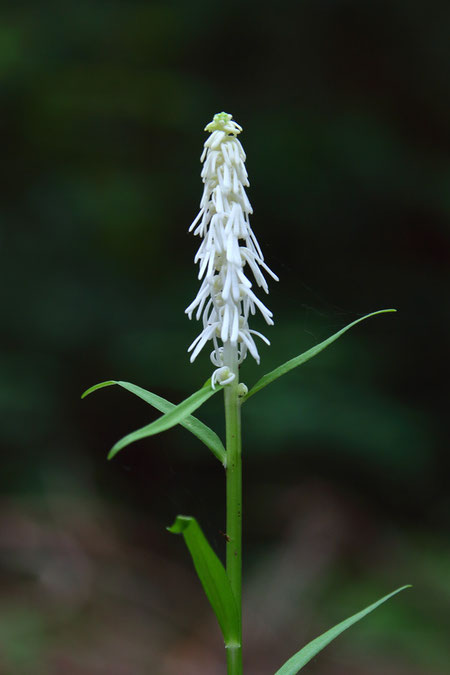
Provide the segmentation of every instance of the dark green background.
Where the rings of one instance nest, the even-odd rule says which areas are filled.
[[[300,646],[336,622],[406,582],[415,586],[354,628],[304,670],[315,675],[445,675],[450,659],[447,637],[450,608],[448,457],[449,218],[450,206],[449,117],[449,3],[411,0],[305,0],[301,2],[27,1],[4,4],[0,26],[1,138],[1,318],[0,397],[2,458],[0,480],[0,672],[4,675],[223,675],[222,642],[181,540],[164,531],[177,513],[195,514],[219,554],[224,552],[224,476],[219,464],[195,438],[179,429],[129,447],[107,464],[106,451],[120,436],[154,419],[155,413],[125,391],[106,389],[81,403],[79,394],[90,385],[109,378],[129,380],[178,402],[202,384],[212,371],[206,353],[190,366],[186,349],[200,328],[183,314],[199,287],[192,260],[199,242],[186,233],[201,197],[200,157],[205,127],[215,113],[226,109],[244,128],[254,227],[269,265],[280,275],[267,301],[276,318],[259,367],[247,360],[241,378],[250,385],[262,374],[369,311],[395,306],[399,313],[369,319],[315,359],[259,394],[244,407],[246,673],[270,675]],[[222,432],[221,401],[215,396],[199,416]]]

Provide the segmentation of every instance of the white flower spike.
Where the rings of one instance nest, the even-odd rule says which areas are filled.
[[[268,286],[260,268],[264,269],[273,279],[279,280],[265,263],[259,244],[250,226],[249,219],[252,209],[244,188],[249,186],[245,164],[245,153],[237,136],[243,128],[232,120],[232,116],[223,112],[215,115],[213,121],[204,128],[211,134],[205,142],[201,160],[204,164],[201,175],[204,185],[199,213],[189,229],[203,239],[195,258],[199,265],[199,279],[203,280],[196,298],[186,310],[190,319],[195,311],[196,320],[202,318],[203,329],[188,349],[192,354],[190,359],[192,363],[208,341],[212,339],[214,348],[211,354],[211,361],[218,368],[213,375],[213,384],[227,384],[234,379],[224,375],[229,365],[223,355],[231,349],[237,351],[237,362],[241,363],[249,352],[259,364],[260,358],[253,336],[257,334],[265,343],[271,344],[263,335],[249,328],[248,319],[258,308],[268,325],[273,325],[272,313],[257,297],[252,289],[252,283],[243,271],[247,263],[257,285],[268,294]]]

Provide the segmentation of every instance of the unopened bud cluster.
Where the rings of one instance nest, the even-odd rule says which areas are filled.
[[[211,361],[219,369],[214,374],[214,383],[227,384],[234,377],[225,368],[230,364],[224,363],[224,347],[228,344],[237,348],[238,364],[250,353],[258,363],[260,359],[253,335],[257,335],[269,345],[268,340],[260,333],[249,328],[248,319],[258,308],[268,325],[273,324],[272,313],[255,294],[250,281],[243,268],[250,270],[257,285],[268,294],[268,285],[262,273],[261,268],[278,281],[277,277],[266,265],[258,242],[250,226],[249,219],[252,209],[245,190],[249,185],[245,164],[245,153],[237,136],[243,129],[226,113],[218,113],[205,130],[211,133],[206,141],[201,159],[204,163],[201,176],[204,184],[204,190],[200,205],[200,211],[189,230],[203,239],[195,258],[199,265],[199,278],[202,283],[196,298],[185,311],[191,319],[194,312],[197,320],[202,319],[203,329],[189,348],[192,363],[208,341],[212,340],[214,348],[211,354]]]

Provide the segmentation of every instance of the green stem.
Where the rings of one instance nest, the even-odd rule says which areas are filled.
[[[242,675],[242,646],[241,645],[237,646],[229,647],[226,649],[227,655],[227,671],[228,675],[233,675],[237,674]]]
[[[227,536],[226,553],[226,569],[235,598],[238,609],[239,621],[238,645],[227,648],[227,669],[228,675],[242,675],[242,512],[242,485],[240,401],[238,395],[238,379],[237,350],[228,345],[229,348],[224,350],[224,361],[235,374],[235,380],[224,387],[225,405],[227,462],[226,473],[226,532]]]

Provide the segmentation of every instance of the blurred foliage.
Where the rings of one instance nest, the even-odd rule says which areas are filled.
[[[294,584],[299,571],[307,579],[307,546],[289,549],[289,533],[300,516],[282,504],[306,489],[300,510],[321,513],[330,493],[337,496],[340,530],[353,532],[353,555],[331,551],[313,581],[285,595],[278,628],[287,641],[268,652],[249,647],[256,674],[276,667],[299,643],[405,581],[416,587],[335,647],[326,660],[311,664],[310,672],[352,675],[442,674],[449,659],[442,627],[448,619],[448,441],[446,360],[450,327],[448,296],[450,188],[449,139],[449,4],[443,0],[425,4],[416,0],[306,0],[301,3],[170,1],[26,1],[3,4],[0,32],[0,90],[2,143],[0,397],[3,507],[0,560],[5,598],[0,611],[0,671],[6,675],[64,673],[139,675],[151,666],[166,674],[223,671],[199,645],[201,622],[193,629],[187,606],[208,617],[188,568],[175,567],[190,589],[176,605],[168,580],[157,590],[168,560],[176,567],[181,551],[160,533],[178,511],[195,514],[219,551],[223,548],[222,475],[200,443],[181,430],[141,443],[108,465],[105,452],[123,434],[154,419],[145,406],[123,392],[108,392],[82,404],[78,397],[89,384],[112,378],[135,382],[176,402],[201,385],[211,369],[206,355],[190,367],[185,351],[198,328],[183,315],[198,286],[192,260],[197,244],[187,233],[201,194],[199,158],[205,125],[218,110],[229,110],[244,127],[255,228],[269,264],[281,276],[268,301],[277,319],[260,366],[246,362],[241,376],[250,385],[265,371],[323,339],[359,315],[385,307],[397,307],[398,315],[379,317],[357,328],[319,357],[260,394],[245,406],[248,585],[265,599],[269,581],[258,587],[258,569],[275,565],[270,584]],[[106,586],[75,584],[67,578],[57,586],[60,532],[72,542],[97,581],[109,563],[121,571]],[[65,503],[59,515],[49,506],[55,494],[72,495],[76,509],[86,510],[81,536]],[[356,546],[367,544],[367,521],[387,556],[379,567]],[[99,551],[102,527],[89,529],[90,517],[101,510],[112,530],[108,553]],[[200,414],[221,430],[221,404],[214,398]],[[267,637],[249,591],[254,640]],[[155,541],[160,552],[150,564],[154,580],[142,572]],[[144,574],[147,602],[135,601]],[[323,486],[310,503],[308,486],[317,481]],[[111,611],[126,634],[120,641]],[[290,559],[286,572],[273,561]],[[46,578],[57,583],[49,596]],[[289,597],[299,598],[289,615]],[[349,499],[350,513],[338,505]]]

